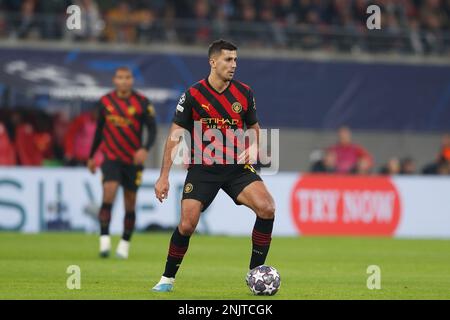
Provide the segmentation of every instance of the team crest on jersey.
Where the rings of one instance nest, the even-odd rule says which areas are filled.
[[[242,110],[242,105],[238,102],[236,102],[232,104],[232,108],[233,112],[238,113],[240,113]]]
[[[187,183],[189,184],[186,184],[184,189],[184,193],[188,193],[192,192],[193,188],[193,185],[191,183]]]
[[[132,116],[136,114],[136,108],[133,106],[129,106],[128,109],[128,114]]]

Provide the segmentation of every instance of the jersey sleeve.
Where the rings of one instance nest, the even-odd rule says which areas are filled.
[[[247,111],[245,117],[245,122],[247,126],[251,126],[257,123],[258,121],[256,113],[256,106],[255,99],[253,93],[251,89],[249,89],[248,94],[248,106]]]
[[[193,123],[193,119],[192,114],[193,104],[194,102],[189,90],[184,93],[181,96],[176,107],[173,119],[173,123],[174,123],[188,130],[192,129]]]
[[[147,136],[145,142],[143,143],[143,147],[148,150],[152,147],[155,141],[157,133],[156,114],[155,109],[153,104],[150,100],[146,99],[144,103],[145,103],[145,106],[143,114],[143,123],[147,128]]]
[[[96,105],[97,118],[97,122],[96,129],[90,152],[90,158],[94,158],[93,157],[97,149],[100,145],[102,140],[102,132],[106,121],[104,107],[101,101],[99,101]]]

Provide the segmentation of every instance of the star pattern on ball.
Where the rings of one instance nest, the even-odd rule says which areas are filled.
[[[268,285],[266,285],[266,290],[268,293],[272,293],[274,289],[275,290],[276,289],[273,285],[272,283]]]
[[[258,272],[254,275],[255,280],[255,284],[258,280],[260,280],[264,282],[263,275],[265,274]]]

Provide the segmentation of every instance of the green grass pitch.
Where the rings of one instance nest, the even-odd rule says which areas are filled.
[[[250,237],[231,237],[196,235],[192,238],[189,250],[177,276],[174,291],[170,293],[154,293],[149,290],[158,280],[164,267],[170,234],[134,234],[129,258],[126,262],[112,257],[103,261],[97,256],[98,236],[73,233],[49,233],[30,235],[11,233],[0,233],[0,299],[260,299],[450,299],[450,240],[411,240],[380,238],[340,238],[304,237],[292,238],[274,237],[267,263],[277,268],[282,278],[281,290],[274,297],[256,297],[251,294],[244,282],[249,259],[251,242]],[[66,281],[69,276],[66,272],[68,265],[78,265],[81,270],[81,290],[67,290]],[[368,290],[366,283],[369,276],[366,272],[369,265],[378,265],[381,269],[381,290]],[[114,237],[113,245],[117,245],[118,238]]]

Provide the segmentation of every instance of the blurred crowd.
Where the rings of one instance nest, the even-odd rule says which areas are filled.
[[[241,46],[278,47],[348,51],[359,50],[372,52],[377,51],[387,51],[443,54],[448,53],[450,45],[450,0],[241,0],[137,0],[131,1],[107,0],[0,0],[0,37],[52,39],[71,38],[75,40],[129,43],[173,42],[188,43],[207,43],[216,38],[229,38]],[[66,9],[71,3],[80,6],[82,13],[82,29],[69,32],[65,29]],[[367,15],[366,10],[369,4],[377,4],[381,9],[381,30],[369,31],[366,26]]]
[[[70,166],[85,165],[88,158],[96,127],[97,114],[95,109],[84,112],[71,120],[63,113],[50,114],[38,109],[12,109],[0,108],[0,165],[7,166],[21,165],[30,166],[58,166],[65,165]],[[103,160],[99,151],[95,156],[95,160],[99,163]]]
[[[337,130],[337,139],[336,143],[324,149],[313,152],[311,157],[312,163],[310,171],[314,173],[330,173],[341,174],[364,175],[378,174],[385,175],[404,175],[419,174],[450,175],[450,134],[443,134],[441,142],[441,146],[434,160],[420,169],[416,166],[415,160],[411,157],[407,156],[401,158],[396,156],[392,157],[378,168],[375,167],[373,156],[362,146],[353,142],[351,129],[344,126]]]
[[[50,114],[38,109],[14,109],[0,108],[0,166],[13,166],[17,165],[34,166],[85,166],[88,159],[91,145],[95,133],[97,117],[97,112],[95,108],[83,112],[70,120],[64,113]],[[322,150],[318,150],[312,153],[310,171],[314,173],[328,173],[358,175],[369,175],[373,174],[392,175],[423,174],[450,175],[450,133],[442,136],[441,146],[433,160],[422,168],[418,168],[413,158],[407,156],[402,158],[393,157],[379,168],[375,166],[374,156],[362,146],[353,141],[351,129],[347,127],[340,127],[337,132],[336,142]],[[99,165],[103,160],[102,152],[97,152],[94,158]]]

